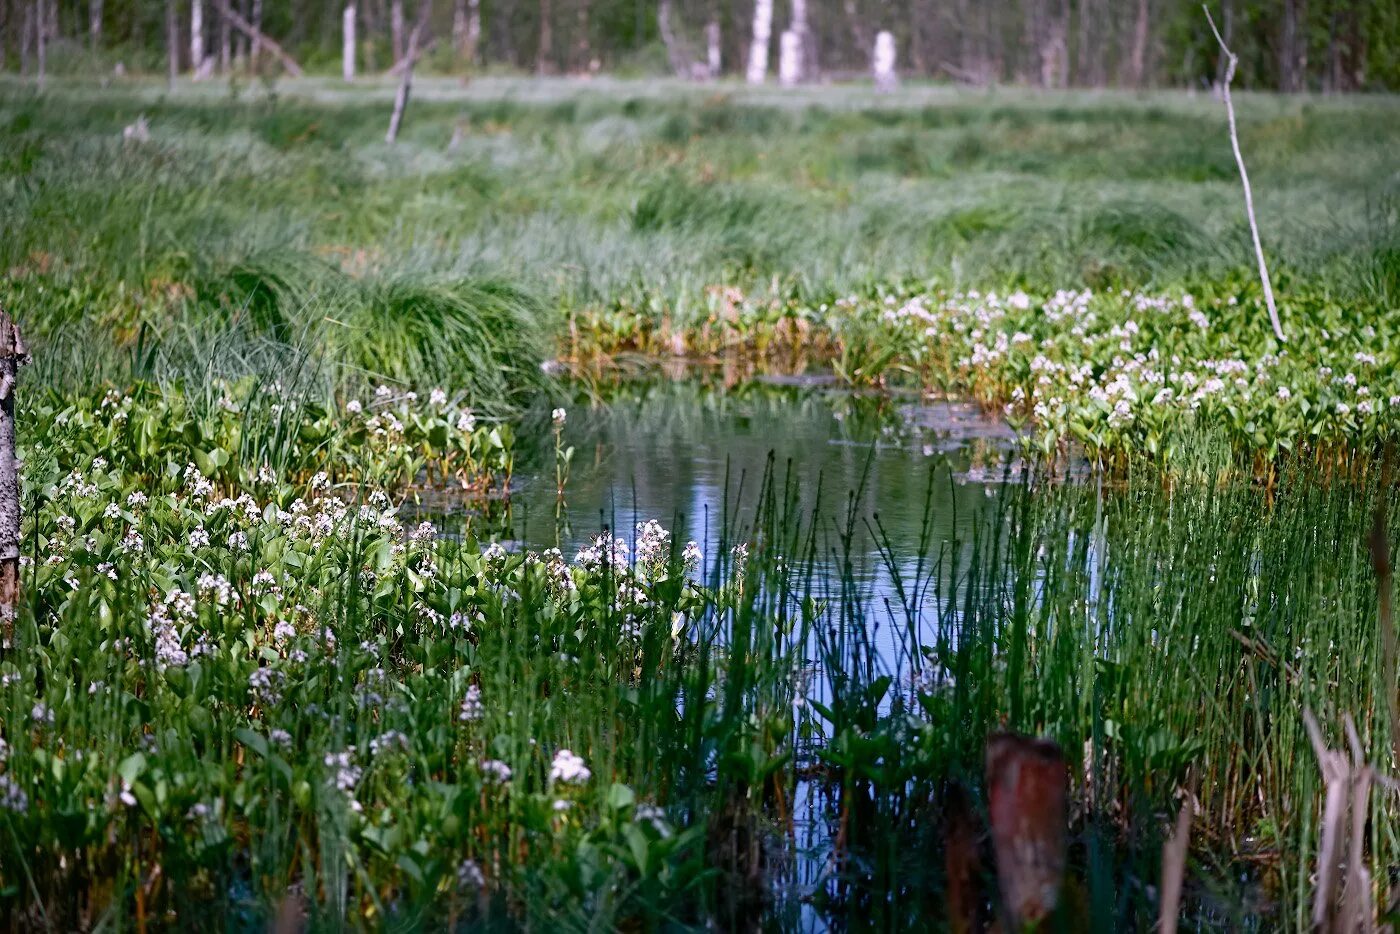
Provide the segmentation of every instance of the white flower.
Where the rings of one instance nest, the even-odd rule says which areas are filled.
[[[700,570],[703,563],[703,554],[698,544],[694,540],[688,541],[682,553],[682,562],[687,573],[693,574]]]
[[[567,417],[567,412],[563,407],[553,408],[552,417],[552,422],[557,427],[561,427],[566,423]]]
[[[584,760],[567,749],[561,749],[554,755],[549,776],[550,781],[557,781],[569,784],[581,784],[591,779],[591,772],[587,767]]]
[[[445,405],[447,401],[447,395],[445,391],[440,388],[434,388],[430,393],[429,402],[432,406],[439,407]]]
[[[345,406],[347,412],[351,414],[359,414],[364,409],[362,404],[359,400],[351,399]]]
[[[480,762],[480,770],[484,778],[496,784],[504,784],[511,779],[513,772],[507,764],[499,760],[489,759]]]
[[[0,774],[0,809],[7,810],[14,813],[22,814],[28,810],[28,796],[21,787],[7,774]]]
[[[474,431],[476,423],[475,415],[469,410],[463,410],[459,415],[455,426],[457,431],[463,433],[470,433]]]
[[[468,688],[461,704],[458,719],[462,722],[478,722],[484,717],[484,706],[481,699],[481,692],[478,685],[472,684]]]
[[[482,870],[475,860],[465,858],[458,867],[457,876],[458,886],[462,889],[481,888],[485,887],[485,878]]]

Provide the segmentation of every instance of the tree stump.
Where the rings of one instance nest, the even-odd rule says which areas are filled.
[[[16,443],[14,394],[19,366],[29,361],[28,355],[17,325],[4,309],[0,309],[0,650],[7,650],[13,646],[15,616],[19,600],[19,573],[21,505]]]

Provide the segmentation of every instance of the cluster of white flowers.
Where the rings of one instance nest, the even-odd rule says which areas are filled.
[[[29,804],[28,795],[9,774],[0,774],[0,810],[5,810],[18,814],[23,814],[27,812]]]
[[[487,781],[497,784],[503,784],[510,781],[513,774],[512,769],[504,762],[494,759],[482,760],[479,766],[482,775]]]
[[[357,812],[362,810],[360,803],[352,796],[363,775],[363,769],[355,763],[356,747],[351,745],[339,752],[331,752],[324,755],[323,764],[331,772],[330,781],[334,788],[348,796],[350,808]]]
[[[462,722],[479,722],[484,716],[484,707],[479,685],[473,684],[468,687],[459,709],[458,719]]]
[[[637,524],[635,552],[638,568],[645,574],[654,575],[664,572],[670,557],[671,534],[654,518]]]
[[[576,556],[574,565],[589,572],[596,572],[605,566],[615,569],[625,568],[629,563],[629,547],[626,541],[620,537],[605,533],[595,538],[592,544],[581,549]]]
[[[568,749],[560,749],[555,755],[552,761],[549,777],[551,782],[560,782],[566,784],[584,784],[590,779],[592,774],[583,759]]]

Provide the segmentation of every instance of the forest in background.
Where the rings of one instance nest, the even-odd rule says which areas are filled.
[[[1217,49],[1197,0],[550,0],[354,0],[357,58],[362,71],[383,71],[402,58],[419,15],[424,15],[425,66],[443,72],[680,74],[691,79],[750,74],[755,47],[766,48],[769,67],[759,73],[774,78],[784,32],[800,51],[799,79],[805,81],[855,77],[869,72],[877,34],[892,33],[898,71],[904,78],[945,80],[974,85],[1013,83],[1047,87],[1208,87],[1220,78]],[[205,75],[251,70],[275,74],[279,60],[219,13],[224,0],[0,0],[0,71],[27,73],[193,72]],[[1400,86],[1400,0],[1217,0],[1211,6],[1224,37],[1241,59],[1236,81],[1240,87],[1288,92],[1384,91]],[[343,52],[344,0],[227,0],[230,11],[311,71],[338,71]]]

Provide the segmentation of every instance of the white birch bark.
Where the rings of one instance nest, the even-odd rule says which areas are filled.
[[[37,0],[36,34],[37,74],[37,84],[40,91],[44,88],[46,81],[46,65],[47,41],[49,30],[49,21],[47,5],[48,0]]]
[[[811,76],[813,56],[812,39],[809,27],[807,11],[807,0],[790,0],[790,8],[791,20],[790,29],[797,37],[796,62],[797,72],[795,82],[807,81]]]
[[[876,36],[872,58],[872,70],[876,89],[881,92],[890,92],[896,89],[898,82],[896,70],[896,49],[894,35],[889,30],[882,30]]]
[[[469,61],[475,62],[478,58],[481,29],[480,0],[468,0],[467,44],[468,56]]]
[[[755,0],[751,47],[747,68],[747,81],[751,84],[761,84],[766,80],[773,15],[773,0]]]
[[[196,79],[200,78],[205,58],[204,43],[203,0],[191,0],[190,11],[190,63]]]
[[[710,78],[718,78],[722,69],[722,59],[721,28],[719,22],[712,20],[707,25],[706,30],[707,52],[707,65]]]
[[[392,0],[390,16],[391,42],[394,62],[402,60],[405,51],[404,44],[404,12],[402,0]]]
[[[356,9],[353,2],[347,4],[343,12],[342,74],[344,81],[349,82],[354,80],[356,67]]]
[[[802,74],[801,62],[802,48],[801,39],[795,29],[787,29],[780,34],[779,63],[779,82],[782,87],[791,87],[800,83]]]
[[[90,0],[89,7],[89,32],[90,46],[94,51],[100,47],[103,15],[103,0]]]

